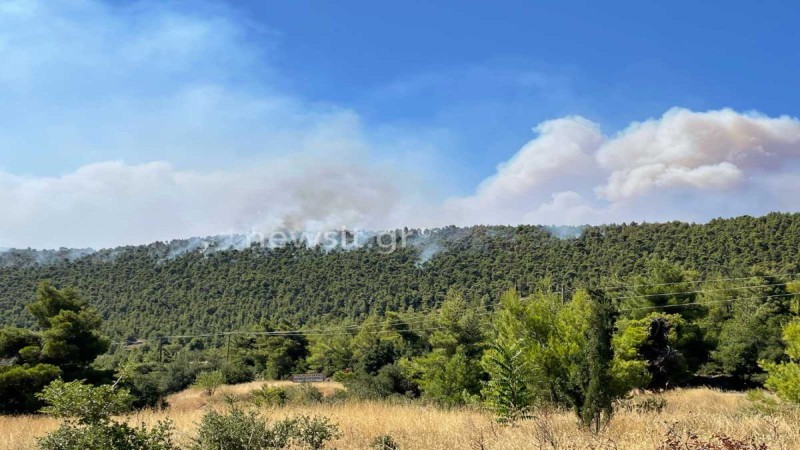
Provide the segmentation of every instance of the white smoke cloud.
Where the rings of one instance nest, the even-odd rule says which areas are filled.
[[[326,231],[354,224],[375,228],[381,225],[376,219],[390,217],[398,206],[399,194],[392,180],[359,166],[331,161],[326,165],[292,160],[267,166],[248,168],[235,171],[202,173],[177,170],[165,161],[132,166],[117,162],[93,164],[59,177],[29,179],[0,173],[0,202],[6,211],[0,218],[0,236],[13,245],[29,242],[46,248],[87,245],[106,246],[239,232],[264,232],[279,229]]]
[[[494,223],[593,224],[613,221],[700,220],[735,214],[760,214],[775,210],[798,210],[800,199],[795,195],[800,166],[800,119],[784,116],[773,118],[753,112],[741,113],[730,109],[696,112],[681,108],[672,108],[659,118],[633,123],[613,137],[603,137],[599,125],[580,117],[572,117],[546,122],[535,129],[539,134],[478,187],[474,195],[450,200],[448,205],[469,222]]]
[[[637,122],[615,134],[605,134],[599,124],[575,115],[543,122],[534,128],[536,136],[469,193],[446,200],[437,188],[459,177],[435,164],[437,150],[420,130],[378,125],[379,133],[369,129],[356,111],[287,95],[280,76],[264,63],[270,56],[249,44],[252,31],[227,10],[187,14],[162,3],[140,3],[124,8],[87,0],[15,0],[0,3],[0,167],[0,247],[104,247],[186,237],[290,228],[308,230],[485,224],[594,224],[614,221],[705,220],[715,217],[800,209],[800,121],[792,117],[774,117],[728,109],[700,112],[675,107],[660,117]],[[36,161],[40,168],[11,169],[24,161]]]
[[[508,161],[498,166],[497,173],[483,181],[478,187],[475,195],[465,198],[451,199],[445,206],[445,211],[448,216],[443,219],[462,224],[483,223],[488,220],[494,223],[518,222],[527,208],[533,203],[547,201],[554,186],[572,186],[586,182],[586,174],[591,172],[594,163],[592,155],[603,141],[599,126],[582,117],[566,117],[541,123],[534,130],[540,135],[525,145]]]
[[[596,156],[600,165],[613,171],[608,183],[598,190],[601,195],[611,200],[618,200],[644,194],[653,187],[688,187],[721,189],[730,188],[743,180],[746,171],[753,172],[765,169],[774,169],[787,159],[797,158],[800,145],[800,121],[786,116],[771,118],[755,113],[741,113],[728,109],[705,112],[695,112],[681,108],[672,108],[660,118],[633,124],[605,143]]]

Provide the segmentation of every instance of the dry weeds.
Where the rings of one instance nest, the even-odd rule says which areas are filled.
[[[470,409],[446,410],[418,403],[397,404],[379,403],[350,403],[307,406],[290,406],[262,410],[266,418],[277,419],[298,413],[328,416],[341,427],[343,436],[331,444],[340,449],[365,449],[376,436],[389,434],[406,450],[422,450],[491,449],[495,450],[528,449],[656,449],[668,430],[678,434],[693,433],[705,437],[722,434],[741,439],[753,438],[768,445],[769,449],[800,449],[800,413],[794,410],[768,415],[756,412],[743,394],[725,393],[707,389],[686,389],[666,393],[667,405],[661,414],[619,411],[609,428],[596,437],[582,431],[577,427],[574,417],[568,412],[540,412],[537,418],[511,427],[498,426],[488,414]],[[261,386],[261,382],[223,388],[210,400],[191,390],[177,394],[170,399],[172,406],[166,411],[145,411],[130,417],[129,421],[150,423],[170,417],[177,429],[177,441],[185,443],[192,436],[205,408],[221,404],[225,395],[242,395]],[[41,416],[19,416],[15,417],[0,417],[0,450],[35,448],[35,438],[57,427],[59,421]],[[328,383],[319,386],[329,393],[342,387]]]

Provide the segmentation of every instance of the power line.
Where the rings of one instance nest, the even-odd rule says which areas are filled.
[[[638,295],[611,298],[611,300],[619,300],[637,298],[644,298],[664,296],[687,294],[697,294],[711,292],[737,290],[758,288],[765,287],[784,286],[788,284],[788,282],[783,282],[777,283],[750,286],[732,287],[712,289],[706,289],[694,291],[666,292],[662,293]]]
[[[407,320],[400,320],[392,322],[379,322],[372,324],[351,325],[347,326],[305,330],[261,331],[231,331],[195,334],[166,335],[148,339],[138,339],[130,344],[126,342],[111,342],[112,345],[131,345],[155,341],[161,342],[172,339],[187,339],[205,337],[230,336],[234,335],[287,337],[298,336],[333,336],[352,335],[354,331],[375,334],[416,331],[433,331],[448,328],[443,326],[433,327],[413,328],[409,326],[429,321],[431,317],[420,317]],[[671,305],[660,305],[619,309],[619,311],[654,310],[686,306],[713,304],[742,300],[776,298],[797,295],[792,293],[765,296],[745,297],[736,297],[724,300],[701,302],[693,302]],[[683,294],[699,294],[707,292],[724,291],[786,285],[788,283],[776,283],[762,285],[737,287],[721,289],[710,289],[694,291],[688,291],[613,298],[613,300]],[[473,307],[464,308],[463,312],[472,311],[476,315],[488,315],[497,311],[487,309],[501,306],[499,302]],[[401,330],[393,329],[370,330],[366,327],[385,327],[394,325],[409,325],[408,329]],[[728,279],[719,279],[716,281],[748,279],[746,278],[730,278]],[[434,311],[440,314],[441,308]],[[560,294],[554,291],[554,295]],[[486,311],[474,311],[481,309]]]
[[[651,310],[698,305],[702,305],[724,303],[742,300],[750,300],[774,298],[798,295],[793,293],[787,293],[785,294],[778,294],[766,296],[744,297],[735,297],[722,300],[709,301],[705,302],[693,302],[669,305],[660,305],[654,306],[619,309],[619,311]]]
[[[677,282],[646,284],[612,286],[598,287],[602,290],[623,289],[665,286],[685,284],[695,284],[718,281],[734,281],[745,280],[754,278],[769,277],[792,277],[800,275],[800,272],[791,273],[770,275],[755,275],[746,277],[724,278],[712,278],[701,280],[689,280]]]

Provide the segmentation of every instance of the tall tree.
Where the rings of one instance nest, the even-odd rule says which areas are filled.
[[[601,292],[593,292],[592,314],[588,331],[586,355],[588,381],[585,391],[585,398],[578,412],[582,423],[594,433],[599,432],[602,427],[609,422],[613,413],[613,400],[623,394],[614,390],[614,384],[611,370],[614,353],[611,342],[614,328],[615,316],[615,311]]]

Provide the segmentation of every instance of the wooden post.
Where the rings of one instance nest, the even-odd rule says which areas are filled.
[[[230,362],[230,345],[231,335],[229,334],[227,335],[227,339],[226,348],[227,346],[226,353],[226,362]]]

